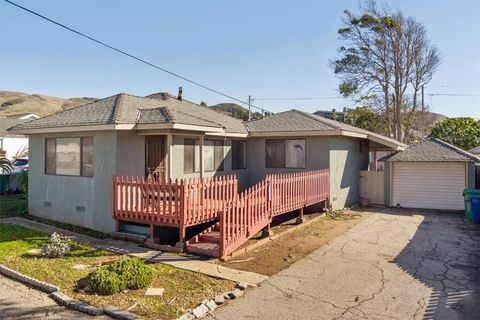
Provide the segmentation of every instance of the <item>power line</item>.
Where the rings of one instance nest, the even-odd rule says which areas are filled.
[[[427,95],[432,96],[458,96],[473,97],[480,96],[480,94],[465,94],[447,93],[432,93]]]
[[[148,61],[138,57],[133,54],[124,51],[97,39],[65,25],[34,11],[20,5],[9,0],[3,0],[12,5],[36,16],[67,30],[103,46],[142,63],[178,78],[182,80],[227,98],[238,102],[245,105],[248,105],[248,103],[232,96],[202,84],[196,81],[187,78],[183,76],[168,70]],[[249,106],[260,110],[265,111],[271,112],[261,107],[253,105]]]
[[[276,100],[318,100],[337,99],[345,99],[344,97],[338,96],[334,96],[328,97],[300,97],[282,98],[255,98],[251,100],[267,100],[271,101]]]

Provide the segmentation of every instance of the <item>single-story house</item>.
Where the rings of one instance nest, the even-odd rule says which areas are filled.
[[[7,131],[9,128],[22,123],[37,119],[40,117],[36,115],[31,113],[26,114],[22,114],[5,116],[0,116],[0,148],[6,152],[6,158],[12,160],[15,155],[20,152],[24,149],[28,148],[28,136],[21,134],[14,134]]]
[[[119,203],[117,192],[137,186],[139,182],[127,183],[125,188],[112,186],[112,181],[120,176],[149,177],[161,181],[165,179],[183,179],[236,176],[239,192],[263,180],[266,175],[304,172],[309,170],[324,169],[329,172],[328,191],[329,204],[334,210],[355,204],[359,201],[359,171],[368,168],[370,151],[382,150],[393,151],[403,150],[405,145],[395,140],[322,117],[296,110],[279,113],[247,123],[183,99],[181,95],[176,96],[166,93],[158,93],[143,97],[119,94],[13,127],[10,132],[14,134],[28,135],[30,140],[29,197],[28,202],[30,214],[87,227],[107,233],[118,229],[118,220],[111,213]],[[166,188],[159,190],[154,197],[163,201],[176,200],[179,196],[165,196]],[[146,221],[154,235],[156,226],[163,226],[163,221]],[[124,219],[142,223],[145,219],[134,213]],[[177,202],[170,210],[187,205]],[[176,227],[171,218],[165,225]],[[155,210],[167,210],[159,205]],[[142,188],[143,200],[147,191]]]
[[[464,210],[463,189],[475,187],[475,166],[480,163],[480,158],[470,153],[436,138],[429,138],[425,141],[410,147],[403,151],[391,154],[379,160],[385,162],[385,206],[412,208],[437,209],[444,210]]]

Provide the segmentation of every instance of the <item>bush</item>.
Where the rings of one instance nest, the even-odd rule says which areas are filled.
[[[126,289],[134,290],[144,288],[150,284],[153,280],[154,272],[152,268],[148,266],[141,260],[137,258],[129,258],[131,259],[117,261],[107,266],[99,268],[88,276],[88,284],[92,293],[106,295],[120,292]]]
[[[19,186],[22,193],[26,194],[28,191],[28,171],[24,170],[25,171],[22,171],[18,177]]]
[[[63,257],[64,256],[70,253],[71,247],[71,243],[69,239],[63,238],[58,234],[54,232],[51,236],[50,238],[50,242],[49,243],[42,246],[42,250],[43,254],[49,258]]]
[[[118,274],[122,279],[124,281],[127,288],[134,290],[143,288],[147,286],[152,282],[153,278],[153,270],[148,266],[141,260],[137,258],[132,258],[130,259],[117,261],[110,265],[108,269]]]
[[[120,292],[125,290],[125,286],[124,281],[122,281],[118,274],[103,267],[96,270],[89,274],[88,279],[88,284],[92,292],[97,294],[104,295],[108,295]]]

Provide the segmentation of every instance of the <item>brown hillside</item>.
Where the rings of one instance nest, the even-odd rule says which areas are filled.
[[[65,99],[63,98],[34,94],[29,94],[20,92],[6,91],[0,91],[0,116],[4,116],[27,113],[34,113],[40,116],[44,116],[74,107],[86,104],[96,100],[96,98],[90,98],[86,97]]]

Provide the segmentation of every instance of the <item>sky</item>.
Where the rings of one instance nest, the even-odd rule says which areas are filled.
[[[348,99],[331,99],[337,96],[339,83],[328,63],[337,56],[337,50],[342,44],[337,34],[345,8],[358,14],[361,1],[343,0],[306,1],[216,0],[113,1],[75,0],[11,0],[19,4],[171,71],[244,101],[251,95],[254,100],[253,104],[275,113],[295,108],[310,112],[351,107],[354,101]],[[205,101],[210,105],[231,100],[188,83],[98,45],[36,17],[0,0],[0,90],[17,91],[63,97],[106,97],[122,92],[141,96],[157,92],[170,92],[176,95],[179,85],[183,87],[184,97],[195,102]],[[480,118],[480,0],[389,0],[389,5],[394,9],[399,9],[425,25],[429,38],[440,50],[442,61],[439,69],[425,89],[425,101],[431,111],[450,116],[472,116]],[[267,98],[301,98],[305,97],[321,98],[313,100],[261,100]],[[465,94],[474,96],[440,96],[434,94]]]

